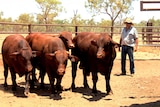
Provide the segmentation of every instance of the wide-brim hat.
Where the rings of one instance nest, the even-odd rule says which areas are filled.
[[[124,24],[132,24],[133,26],[133,22],[132,19],[128,18],[126,18],[124,22]]]

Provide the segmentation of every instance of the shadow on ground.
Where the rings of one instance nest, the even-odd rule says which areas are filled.
[[[160,100],[159,100],[155,102],[151,102],[142,104],[133,104],[128,107],[160,107]],[[123,106],[126,107],[128,106]]]
[[[92,93],[92,89],[88,88],[80,87],[76,87],[76,90],[75,88],[73,92],[80,93],[84,96],[81,98],[83,98],[89,101],[96,101],[100,100],[108,94],[104,93],[101,93],[103,92],[99,91],[95,94],[96,93]]]

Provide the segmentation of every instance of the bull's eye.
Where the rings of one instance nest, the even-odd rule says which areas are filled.
[[[21,61],[23,61],[24,63],[25,59],[23,56],[22,56],[20,57]]]
[[[67,65],[67,61],[68,60],[64,61],[64,64]]]

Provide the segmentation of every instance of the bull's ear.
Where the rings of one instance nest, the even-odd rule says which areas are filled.
[[[79,60],[79,58],[73,55],[70,55],[69,51],[66,51],[68,55],[68,57],[71,61],[72,62],[78,62]]]
[[[37,51],[32,51],[32,57],[40,56],[41,54],[41,52]]]
[[[118,43],[112,40],[111,41],[112,45],[116,48],[118,48],[122,46]]]
[[[58,52],[53,52],[55,53],[46,53],[45,56],[46,58],[52,60],[52,59],[56,54]]]
[[[91,40],[91,44],[95,46],[97,46],[97,44],[96,40]]]
[[[9,55],[10,57],[10,58],[16,59],[15,60],[17,59],[17,55],[21,54],[19,53],[21,52],[14,52]]]
[[[78,62],[79,60],[79,58],[73,55],[69,55],[69,60],[70,58],[71,62]]]
[[[59,37],[59,38],[64,41],[68,41],[67,40],[61,33]]]

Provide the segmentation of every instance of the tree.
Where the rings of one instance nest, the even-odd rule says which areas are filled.
[[[34,16],[27,13],[22,13],[24,14],[20,14],[18,18],[18,19],[15,20],[16,23],[27,23],[25,24],[31,23],[29,24],[34,23]],[[28,32],[28,26],[15,25],[17,26],[13,26],[14,31],[20,32],[18,31]]]
[[[41,13],[37,14],[37,19],[40,24],[52,24],[53,21],[56,16],[58,16],[58,13],[62,11],[62,7],[60,6],[61,4],[62,3],[58,0],[36,0],[36,1],[38,4],[38,6],[41,11]],[[49,27],[47,25],[46,27],[46,31],[49,31]]]
[[[0,12],[0,19],[2,19],[3,13],[4,12]]]
[[[7,18],[3,18],[3,12],[0,12],[0,22],[12,22],[12,18],[11,17]],[[3,24],[5,25],[2,24],[0,27],[0,30],[1,32],[6,31],[10,31],[11,29],[11,27],[7,25]]]
[[[131,5],[133,1],[134,0],[87,0],[86,4],[85,2],[85,7],[95,15],[103,14],[107,14],[110,17],[111,21],[111,38],[113,35],[115,21],[119,15],[123,13],[125,14],[129,13],[132,8],[131,9]]]
[[[23,23],[34,23],[34,16],[26,13],[24,13],[20,15],[16,21],[16,22]]]

